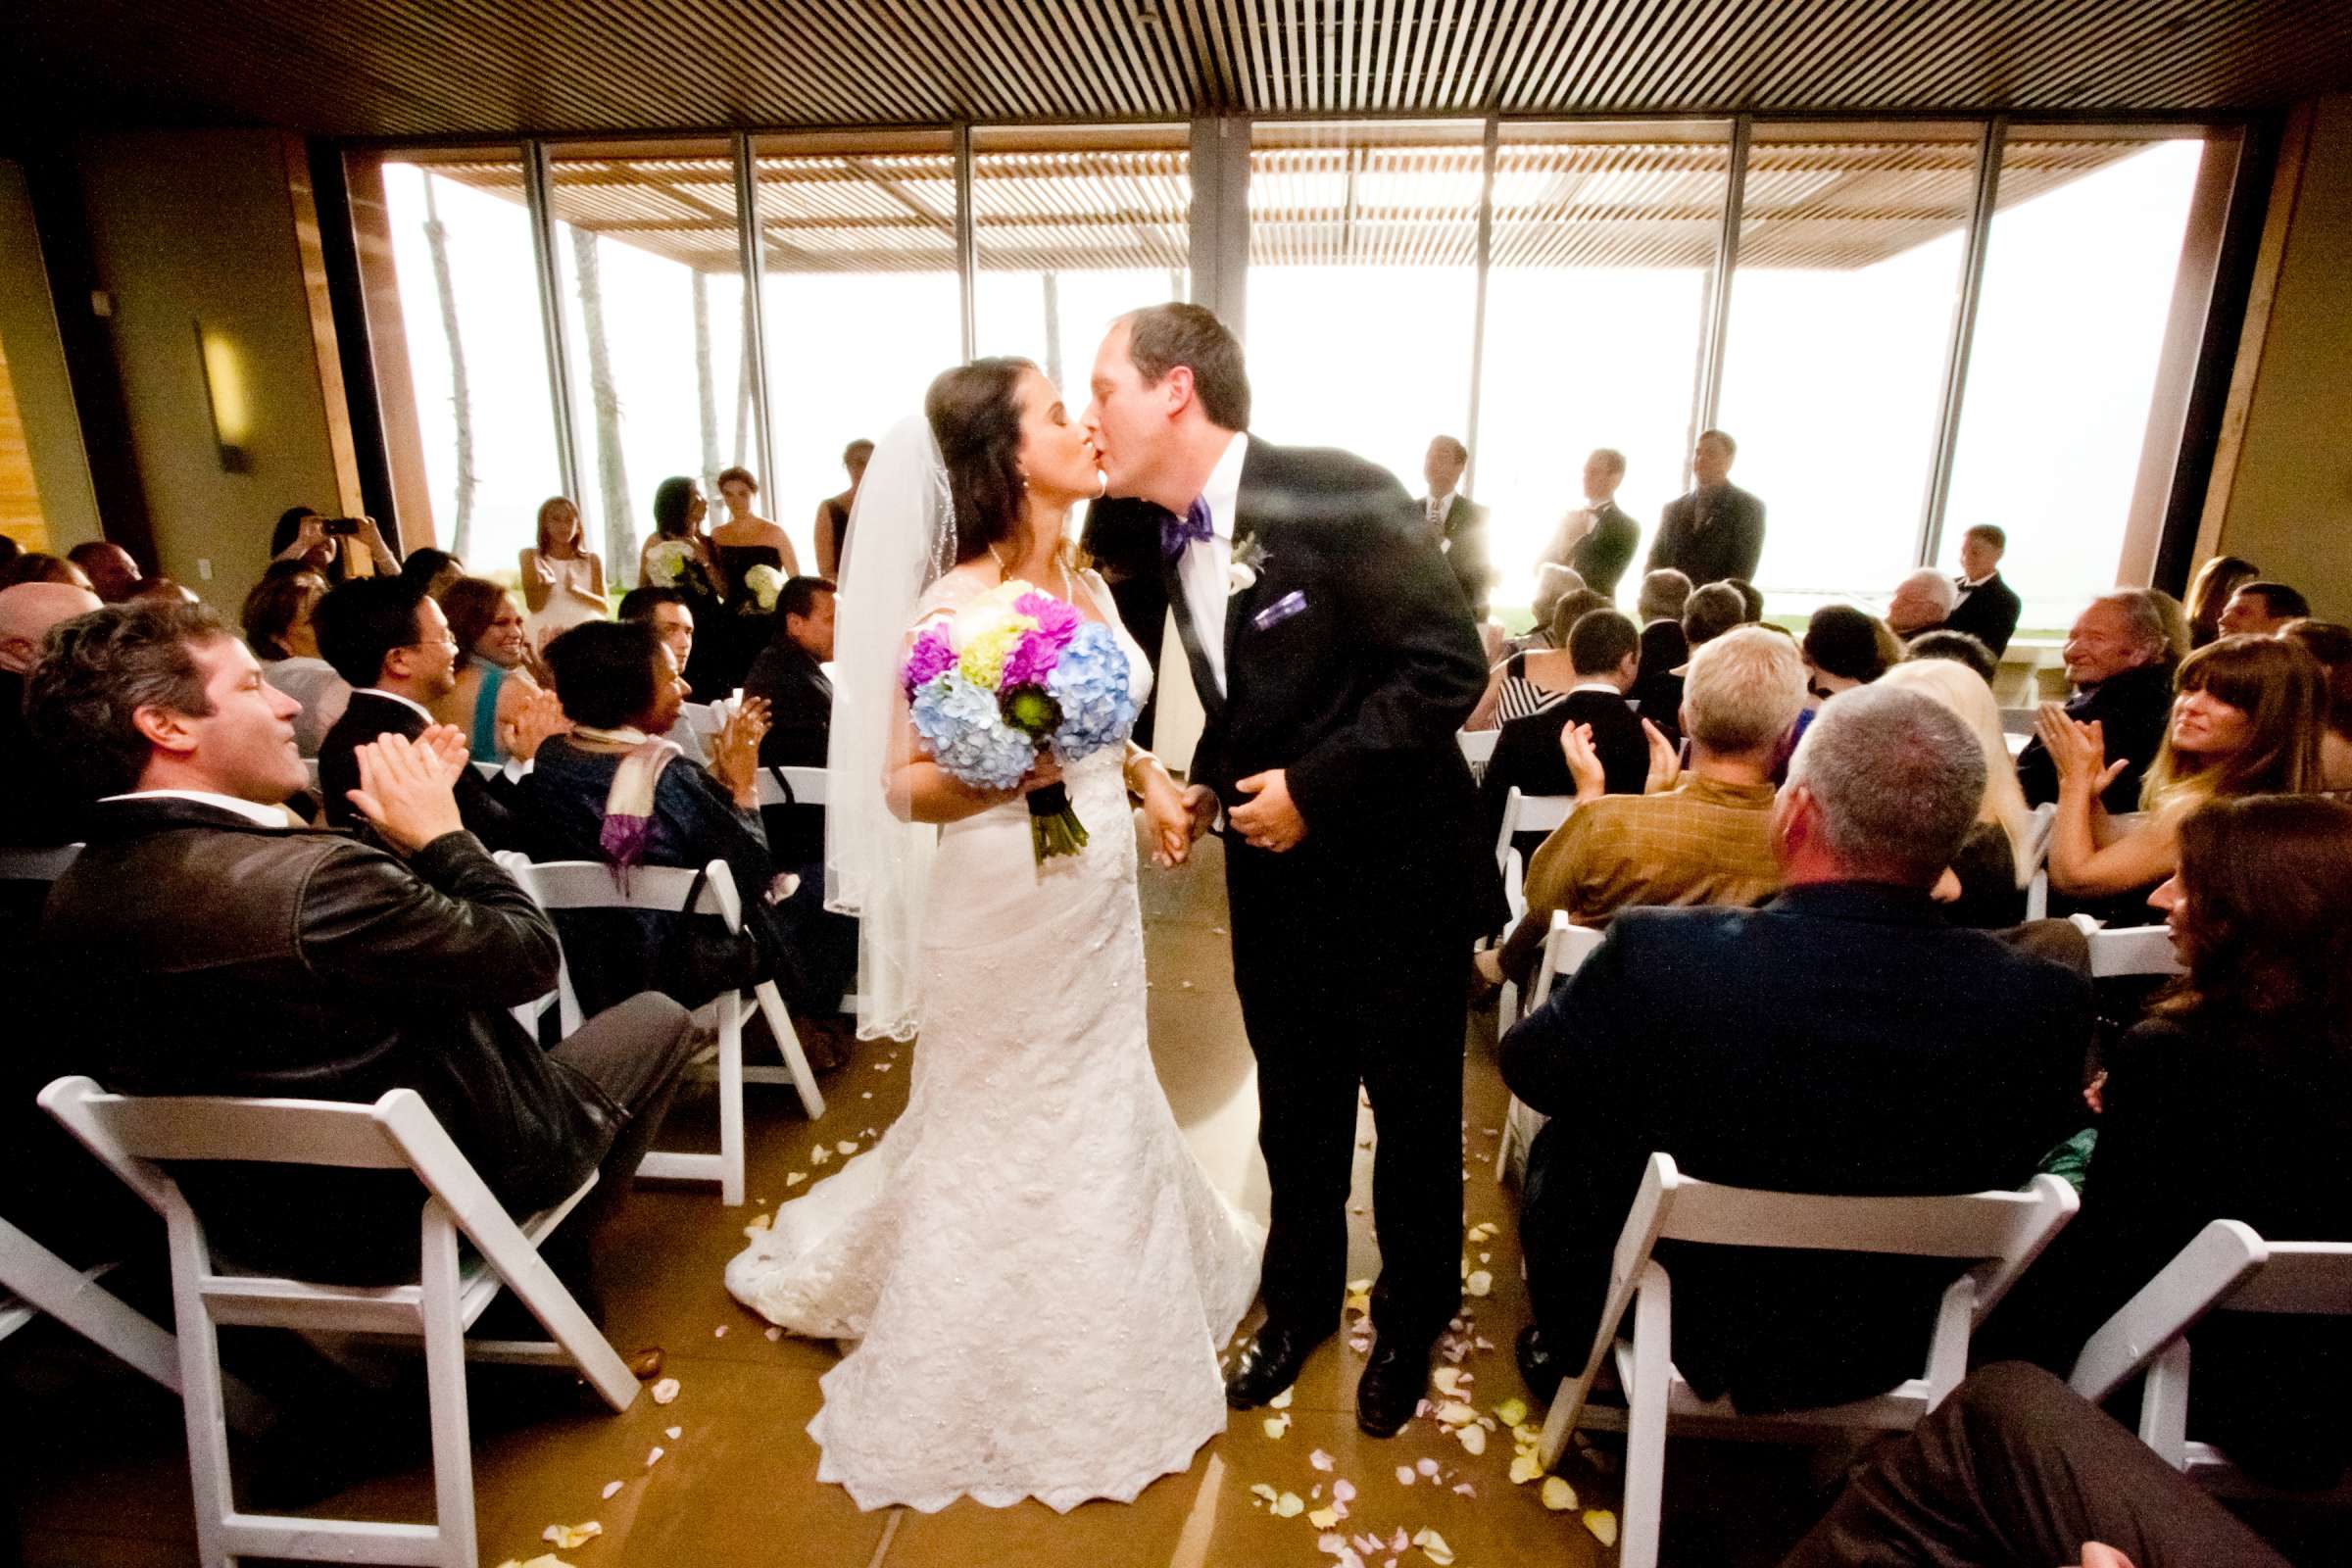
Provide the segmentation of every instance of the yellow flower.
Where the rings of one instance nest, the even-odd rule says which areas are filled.
[[[1006,659],[1029,627],[1019,623],[1024,617],[1015,617],[1011,623],[995,626],[976,637],[966,639],[959,655],[959,668],[964,677],[985,690],[995,691]]]

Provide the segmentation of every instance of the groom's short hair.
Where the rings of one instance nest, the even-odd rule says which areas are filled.
[[[1129,356],[1146,385],[1156,385],[1172,368],[1182,366],[1192,370],[1196,395],[1207,418],[1222,428],[1239,431],[1249,428],[1251,397],[1240,342],[1211,311],[1197,305],[1174,302],[1136,310],[1124,318],[1130,328]]]

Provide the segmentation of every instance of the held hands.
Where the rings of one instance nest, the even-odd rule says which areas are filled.
[[[1206,784],[1187,784],[1182,792],[1181,802],[1189,817],[1189,839],[1196,842],[1213,827],[1219,808],[1219,802],[1213,790]]]
[[[1682,769],[1678,748],[1667,739],[1651,720],[1644,718],[1641,721],[1648,746],[1648,766],[1643,793],[1649,795],[1665,793],[1677,787]]]
[[[1235,786],[1240,793],[1253,798],[1228,814],[1230,822],[1250,846],[1279,854],[1298,846],[1309,829],[1290,796],[1285,769],[1272,769],[1238,780]]]
[[[767,699],[749,697],[731,711],[713,743],[709,768],[712,776],[728,790],[740,807],[749,808],[757,804],[757,772],[759,748],[771,723],[771,710]]]
[[[571,724],[554,691],[542,690],[531,694],[519,707],[514,718],[500,726],[500,741],[510,756],[520,760],[530,760],[542,743],[551,736],[569,732]]]
[[[2073,792],[2096,801],[2128,766],[2128,760],[2120,759],[2111,764],[2106,761],[2102,723],[2096,719],[2085,724],[2072,719],[2058,703],[2041,703],[2036,718],[2036,731],[2053,762],[2062,794]]]
[[[1575,784],[1575,797],[1580,802],[1598,801],[1606,792],[1605,770],[1592,745],[1592,730],[1589,723],[1571,723],[1562,726],[1561,746],[1568,769]]]
[[[361,786],[348,792],[348,799],[395,851],[406,856],[464,826],[454,796],[454,785],[468,761],[462,733],[450,726],[434,726],[415,743],[393,732],[356,748]]]
[[[1140,789],[1143,809],[1153,840],[1153,863],[1163,868],[1173,868],[1187,861],[1195,833],[1195,816],[1186,804],[1186,798],[1163,769],[1154,762],[1143,768]]]

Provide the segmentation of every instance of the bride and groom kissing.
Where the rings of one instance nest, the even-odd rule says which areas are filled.
[[[726,1271],[734,1295],[790,1332],[856,1342],[822,1380],[819,1473],[866,1506],[1130,1499],[1223,1429],[1226,1411],[1274,1399],[1340,1324],[1359,1088],[1375,1116],[1374,1216],[1384,1263],[1370,1300],[1375,1341],[1357,1390],[1358,1425],[1377,1437],[1401,1430],[1424,1391],[1434,1343],[1459,1305],[1462,1002],[1469,938],[1500,920],[1494,862],[1477,842],[1473,786],[1452,738],[1484,688],[1482,650],[1460,590],[1391,474],[1344,452],[1279,448],[1251,437],[1241,345],[1208,310],[1166,304],[1113,322],[1078,418],[1034,365],[986,359],[939,376],[924,411],[882,441],[860,492],[841,592],[840,709],[877,714],[869,735],[835,724],[827,870],[834,903],[861,915],[861,1034],[920,1034],[906,1110],[880,1142],[778,1213]],[[1140,703],[1152,673],[1096,574],[1071,569],[1063,541],[1068,509],[1101,493],[1163,509],[1163,578],[1206,721],[1183,787],[1131,741],[993,793],[955,782],[928,760],[909,726],[894,662],[910,629],[1013,577],[1063,598],[1117,636]],[[1272,1222],[1264,1237],[1210,1185],[1186,1148],[1150,1061],[1132,801],[1165,863],[1222,818],[1237,990],[1256,1066]],[[1038,867],[1023,794],[1058,780],[1090,833],[1080,854]],[[1216,1358],[1255,1295],[1266,1316],[1225,1375]]]

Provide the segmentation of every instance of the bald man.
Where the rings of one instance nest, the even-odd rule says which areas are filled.
[[[34,751],[24,720],[24,678],[37,661],[42,638],[52,626],[102,607],[99,598],[89,590],[63,583],[29,582],[0,590],[0,846],[47,846],[72,841],[78,808],[71,802],[50,762]]]

